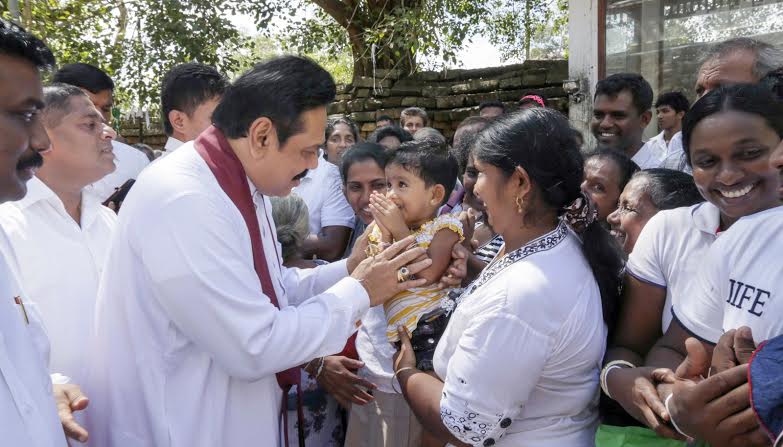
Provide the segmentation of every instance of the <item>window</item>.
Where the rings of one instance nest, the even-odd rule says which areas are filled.
[[[605,66],[607,75],[622,72],[634,72],[642,74],[651,84],[655,93],[677,90],[683,91],[691,100],[695,98],[694,86],[700,57],[711,44],[738,36],[753,37],[783,47],[783,0],[606,0]]]

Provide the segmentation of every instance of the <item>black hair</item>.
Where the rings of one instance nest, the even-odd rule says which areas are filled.
[[[601,148],[589,153],[586,158],[585,162],[594,158],[603,159],[607,159],[613,162],[618,167],[620,174],[619,190],[622,191],[635,173],[641,170],[639,166],[625,153],[613,149]]]
[[[283,56],[268,60],[255,66],[241,76],[227,89],[213,114],[213,123],[230,139],[246,137],[251,124],[260,117],[267,117],[274,123],[279,142],[282,146],[289,137],[302,130],[301,114],[309,110],[327,105],[334,100],[336,93],[336,86],[330,74],[316,63],[308,58],[296,56]]]
[[[62,117],[70,112],[70,102],[72,97],[82,97],[87,98],[87,95],[79,88],[73,85],[58,83],[54,83],[43,88],[44,114],[44,118],[48,126],[53,127],[59,123]]]
[[[458,163],[460,176],[464,173],[470,154],[473,144],[477,138],[478,134],[493,121],[479,116],[471,116],[464,119],[459,125],[454,136],[454,146],[452,151]]]
[[[424,139],[404,143],[397,149],[391,153],[387,165],[394,164],[398,165],[421,178],[427,186],[442,185],[445,190],[442,206],[447,201],[456,183],[458,174],[458,165],[456,160],[449,150],[449,146],[445,142],[435,139]]]
[[[348,171],[353,164],[369,160],[373,160],[383,171],[388,160],[388,156],[384,147],[376,143],[365,142],[354,145],[345,152],[342,157],[340,167],[340,171],[343,184],[347,182]]]
[[[115,87],[114,83],[110,77],[104,71],[97,67],[86,63],[74,63],[65,65],[58,70],[54,75],[52,81],[56,83],[63,83],[73,85],[86,90],[94,94],[107,90],[113,91]]]
[[[377,117],[375,121],[376,123],[382,121],[387,121],[394,122],[393,118],[388,115],[382,115],[378,117]]]
[[[55,65],[55,57],[45,43],[19,26],[12,22],[0,19],[0,54],[2,54],[26,60],[38,69],[47,69]]]
[[[528,108],[500,119],[482,131],[474,145],[474,159],[496,167],[509,177],[518,166],[524,168],[535,186],[534,191],[545,205],[560,215],[564,212],[564,208],[582,196],[581,185],[583,178],[583,158],[576,144],[567,118],[555,110],[544,108]],[[604,321],[612,329],[616,316],[623,263],[621,251],[618,245],[599,221],[595,219],[582,233],[582,251],[593,272],[601,293]]]
[[[173,132],[173,128],[169,120],[169,113],[173,110],[179,110],[190,116],[198,106],[207,101],[222,95],[225,91],[229,84],[228,79],[217,71],[214,67],[198,63],[186,63],[177,65],[167,72],[163,78],[161,90],[161,112],[165,133],[170,136]]]
[[[677,112],[686,112],[690,109],[690,104],[684,93],[676,91],[660,94],[655,103],[655,107],[668,106]]]
[[[479,112],[485,108],[490,107],[494,107],[499,108],[505,112],[505,106],[501,101],[495,100],[490,100],[486,101],[482,101],[479,105]]]
[[[632,97],[634,106],[638,113],[640,115],[651,109],[653,101],[653,92],[651,86],[641,75],[633,73],[617,73],[597,82],[594,99],[601,95],[605,95],[615,99],[621,92],[626,91],[630,93]]]
[[[698,190],[692,176],[688,174],[677,170],[658,168],[653,168],[640,171],[633,175],[632,180],[641,179],[645,181],[642,190],[648,194],[653,205],[659,210],[665,210],[688,206],[703,202],[705,200]]]
[[[778,101],[783,102],[783,67],[781,67],[768,73],[765,77],[761,79],[760,84],[767,88],[771,91]]]
[[[470,132],[461,137],[459,144],[452,149],[452,153],[457,161],[459,169],[459,175],[465,174],[464,173],[473,148],[473,146],[478,138],[480,132]]]
[[[354,142],[359,140],[359,129],[356,123],[350,118],[346,116],[340,115],[338,116],[332,116],[327,119],[327,124],[325,128],[325,140],[328,140],[338,124],[344,124],[348,126],[354,138]]]
[[[691,165],[690,147],[692,134],[696,126],[704,119],[714,114],[729,111],[737,111],[757,115],[764,119],[769,127],[775,130],[778,135],[783,139],[783,102],[778,101],[770,90],[762,85],[752,84],[737,84],[721,87],[711,91],[699,99],[685,115],[682,126],[682,143],[687,162]]]
[[[392,124],[375,130],[367,137],[367,142],[378,143],[385,138],[391,136],[397,138],[401,144],[413,140],[413,136],[407,131],[396,125]]]

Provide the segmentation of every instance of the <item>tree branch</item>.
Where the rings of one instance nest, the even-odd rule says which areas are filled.
[[[317,5],[333,18],[340,26],[347,29],[350,24],[350,16],[351,10],[345,3],[339,0],[312,0]]]

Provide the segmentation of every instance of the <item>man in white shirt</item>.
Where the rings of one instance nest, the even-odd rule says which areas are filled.
[[[680,167],[677,161],[686,159],[683,153],[681,131],[683,117],[690,107],[689,101],[680,91],[662,93],[656,101],[655,106],[660,133],[646,142],[645,147],[650,146],[645,150],[655,153],[664,153],[664,160],[660,166],[671,169],[682,170],[688,166]]]
[[[48,351],[48,339],[35,307],[27,299],[16,280],[15,261],[5,234],[0,230],[0,351],[0,431],[5,446],[62,447],[66,445],[63,429],[70,435],[86,441],[87,433],[74,422],[71,412],[86,407],[87,400],[74,385],[58,385],[54,387],[55,399],[52,398],[53,386],[47,371]],[[22,199],[27,191],[26,184],[43,162],[41,154],[49,148],[49,141],[41,121],[39,113],[43,106],[40,69],[55,65],[54,57],[45,44],[16,25],[0,19],[0,136],[0,202]],[[61,418],[58,422],[58,409]]]
[[[84,91],[95,105],[108,124],[112,122],[112,113],[114,84],[111,78],[99,68],[88,64],[78,63],[65,65],[53,75],[53,82],[73,85],[78,87]],[[115,171],[89,186],[87,191],[97,197],[100,202],[107,200],[110,196],[128,180],[137,178],[140,172],[150,163],[148,158],[140,151],[115,139],[112,143],[116,167]]]
[[[382,254],[365,260],[366,236],[348,259],[308,270],[283,268],[268,196],[286,196],[308,170],[316,167],[326,119],[326,105],[334,99],[336,89],[330,74],[308,59],[288,56],[257,65],[228,88],[213,115],[214,124],[197,138],[144,172],[125,202],[104,269],[98,299],[89,378],[86,387],[93,401],[88,423],[93,440],[100,446],[210,446],[279,445],[282,402],[292,377],[299,377],[298,367],[313,359],[340,351],[369,306],[381,304],[403,289],[421,285],[423,280],[398,281],[427,267],[430,259],[409,264],[425,252],[418,247],[395,256],[412,242],[411,237],[387,248]]]
[[[598,143],[598,149],[606,148],[626,153],[641,169],[658,168],[667,154],[655,148],[645,146],[642,141],[643,131],[651,121],[653,93],[651,86],[642,76],[632,73],[618,73],[597,82],[594,100],[594,108],[591,129]]]
[[[19,263],[21,280],[30,298],[39,308],[51,340],[50,371],[68,376],[74,383],[84,383],[85,356],[91,328],[100,275],[116,221],[116,215],[93,196],[84,192],[84,188],[115,170],[111,141],[116,135],[84,92],[77,87],[66,84],[55,84],[44,88],[44,125],[52,147],[43,155],[44,163],[28,184],[28,193],[22,200],[0,205],[0,226],[7,234]]]
[[[161,90],[161,110],[164,130],[168,138],[164,147],[164,156],[169,154],[186,142],[192,141],[212,124],[211,117],[229,83],[226,77],[219,73],[214,67],[198,63],[185,63],[173,67],[163,78]]]
[[[342,183],[339,168],[325,159],[319,151],[317,168],[309,170],[299,185],[293,189],[307,204],[309,214],[310,236],[305,240],[302,248],[304,256],[308,258],[314,255],[320,259],[333,261],[341,258],[351,237],[351,231],[354,225],[354,213],[346,199],[342,189]]]

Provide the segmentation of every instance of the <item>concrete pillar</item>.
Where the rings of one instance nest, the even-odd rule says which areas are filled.
[[[599,2],[606,0],[581,0],[569,2],[569,78],[573,83],[566,83],[565,87],[569,93],[569,117],[573,126],[584,134],[586,149],[595,147],[595,141],[590,131],[589,125],[591,120],[594,89],[598,78],[598,52],[604,50],[598,48],[598,19]]]

